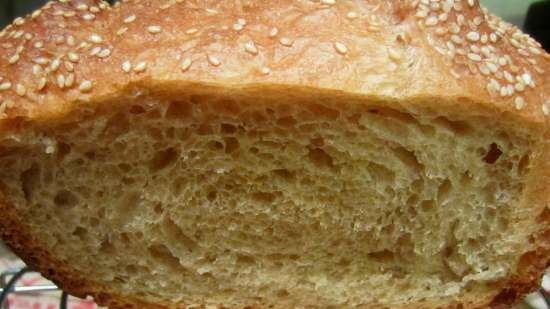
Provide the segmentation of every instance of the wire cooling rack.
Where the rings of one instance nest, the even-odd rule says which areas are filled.
[[[25,286],[18,285],[19,282],[25,274],[33,272],[33,270],[27,267],[22,268],[17,270],[7,271],[0,275],[0,309],[10,309],[7,299],[10,294],[20,294],[35,293],[57,291],[61,291],[56,285],[50,284],[45,284]],[[542,286],[538,293],[540,297],[544,302],[547,308],[550,309],[550,286],[546,286],[546,289]],[[60,297],[59,306],[60,309],[68,309],[68,295],[66,292],[62,292]]]

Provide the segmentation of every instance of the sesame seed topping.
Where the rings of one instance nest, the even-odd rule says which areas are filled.
[[[396,61],[396,62],[401,60],[402,59],[402,55],[396,50],[392,48],[389,48],[388,50],[388,54],[391,60]]]
[[[526,104],[524,98],[520,96],[519,96],[517,97],[516,97],[514,102],[515,104],[516,109],[520,110],[524,108],[525,104]]]
[[[237,31],[241,31],[244,27],[243,25],[239,23],[234,23],[232,29],[233,27],[233,30]]]
[[[42,74],[43,72],[43,70],[41,66],[37,64],[35,64],[34,66],[33,64],[32,70],[34,75],[37,76]]]
[[[45,77],[41,77],[43,78],[40,78],[37,88],[39,90],[41,90],[45,87],[47,83],[47,79]]]
[[[466,37],[469,41],[476,42],[480,40],[480,34],[478,32],[472,31],[467,34]]]
[[[53,73],[54,72],[59,68],[61,63],[59,58],[54,59],[51,63],[50,68],[50,69]]]
[[[58,74],[56,79],[58,87],[62,89],[65,87],[65,76],[62,74]]]
[[[73,72],[74,70],[74,66],[71,62],[67,61],[64,62],[65,68],[68,70],[66,71]]]
[[[238,18],[237,23],[238,23],[244,26],[247,24],[246,20],[242,18]]]
[[[147,31],[152,34],[156,34],[161,32],[162,30],[162,28],[160,26],[156,25],[152,25],[147,27]]]
[[[480,55],[478,54],[472,53],[468,53],[468,55],[467,55],[470,60],[475,61],[481,61],[482,59]]]
[[[88,6],[85,4],[82,3],[76,6],[77,10],[82,11],[86,11],[88,10]]]
[[[101,50],[97,55],[97,57],[101,58],[105,58],[111,55],[111,50],[106,48],[106,49]]]
[[[433,16],[429,16],[431,17],[426,18],[425,22],[423,23],[427,26],[434,26],[438,24],[438,18]]]
[[[542,110],[544,114],[544,115],[548,116],[550,113],[550,102],[547,102],[542,105]]]
[[[219,66],[221,63],[221,61],[216,57],[212,55],[208,55],[207,59],[210,64],[214,66]]]
[[[69,88],[73,86],[75,79],[75,77],[73,73],[69,73],[65,79],[65,87]]]
[[[266,75],[270,74],[271,71],[270,68],[264,66],[264,67],[261,68],[260,71],[261,74]]]
[[[129,16],[124,19],[124,23],[131,23],[136,20],[136,15],[131,15]]]
[[[147,62],[143,61],[141,62],[140,62],[134,66],[133,70],[135,71],[133,72],[139,72],[137,73],[145,71],[147,67]]]
[[[321,3],[327,5],[332,5],[336,4],[336,0],[321,0]]]
[[[128,29],[128,27],[121,27],[121,28],[117,30],[116,34],[120,36],[124,34]]]
[[[92,49],[90,52],[90,56],[94,56],[98,54],[102,49],[100,46],[97,46],[93,48]]]
[[[31,14],[31,18],[34,19],[35,19],[41,15],[42,11],[43,10],[37,10],[35,11]]]
[[[88,80],[85,80],[80,83],[79,88],[80,91],[85,93],[91,91],[91,90],[93,86],[92,82]]]
[[[130,61],[126,61],[122,63],[122,70],[127,73],[129,73],[132,69],[132,63],[131,65]]]
[[[98,44],[103,42],[103,40],[101,36],[97,34],[92,34],[89,39],[92,42]]]
[[[20,96],[25,96],[26,92],[26,87],[21,84],[17,84],[16,87],[16,94]]]
[[[83,15],[82,18],[87,21],[91,21],[91,20],[95,19],[95,15],[90,13],[87,13]]]
[[[195,28],[191,28],[187,30],[186,33],[187,34],[194,34],[194,33],[198,32],[198,29]]]
[[[339,42],[335,42],[334,45],[335,50],[340,54],[344,55],[348,52],[348,48],[343,43]]]
[[[191,66],[192,64],[192,60],[189,58],[185,58],[182,62],[180,68],[183,72],[187,71]]]
[[[80,58],[79,55],[73,52],[69,52],[68,55],[69,60],[76,63],[77,62],[78,62]]]
[[[7,81],[0,84],[0,90],[7,90],[11,88],[12,86],[13,85],[9,82]]]
[[[18,62],[20,58],[19,54],[17,54],[13,55],[12,57],[10,57],[8,62],[10,63],[8,64],[14,64]]]
[[[258,50],[254,43],[255,42],[249,42],[245,44],[245,50],[249,53],[254,55],[258,54]]]
[[[289,47],[293,45],[293,41],[290,39],[286,37],[282,37],[279,42],[280,42],[280,44],[284,46]]]
[[[269,37],[272,38],[276,37],[278,33],[279,32],[277,27],[274,27],[270,29],[269,33]]]
[[[347,13],[346,17],[349,19],[355,19],[359,16],[358,15],[356,12],[352,11],[351,11]]]

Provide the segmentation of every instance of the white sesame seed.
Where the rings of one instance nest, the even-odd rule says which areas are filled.
[[[272,38],[276,37],[278,33],[278,28],[276,27],[274,27],[270,29],[269,33],[269,37]]]
[[[97,55],[97,57],[101,58],[105,58],[111,55],[111,50],[106,48],[106,49],[101,50]]]
[[[76,63],[77,62],[78,62],[80,58],[79,55],[73,52],[69,52],[68,55],[69,60]]]
[[[343,43],[339,42],[335,42],[334,45],[335,50],[339,53],[343,55],[344,55],[348,52],[348,48]]]
[[[132,69],[132,65],[130,61],[126,61],[122,63],[122,70],[127,73],[131,71]]]
[[[266,75],[270,74],[271,71],[270,68],[264,66],[264,67],[261,68],[260,71],[261,74]]]
[[[472,7],[475,5],[475,1],[473,0],[469,0],[467,1],[469,6]]]
[[[42,77],[41,79],[40,77],[37,87],[38,90],[42,90],[46,85],[47,83],[47,79],[44,77]]]
[[[388,50],[388,54],[391,60],[398,62],[399,61],[402,59],[402,55],[396,50],[392,48],[389,48]]]
[[[67,61],[65,61],[64,64],[67,71],[72,72],[74,71],[74,66],[71,62]]]
[[[525,105],[525,101],[523,97],[519,96],[517,97],[516,97],[514,102],[515,104],[516,109],[519,110],[523,109]]]
[[[19,17],[17,17],[13,22],[16,26],[20,26],[24,24],[25,22],[25,20],[23,18]]]
[[[530,85],[533,81],[531,75],[527,73],[525,73],[521,76],[525,84]]]
[[[351,12],[348,12],[346,16],[347,18],[353,20],[351,19],[355,19],[359,16],[358,15],[356,12],[352,11],[349,11]]]
[[[451,38],[452,41],[457,44],[463,44],[464,42],[462,38],[460,36],[456,35],[452,35]]]
[[[80,4],[76,7],[78,9],[76,10],[82,11],[86,11],[88,10],[88,6],[85,4],[82,3]]]
[[[37,49],[39,49],[43,47],[43,43],[42,41],[38,41],[34,43],[34,47]]]
[[[182,62],[180,68],[183,72],[187,71],[191,66],[192,65],[192,61],[191,58],[185,58]]]
[[[332,5],[336,4],[336,0],[321,0],[321,3],[324,4],[328,5]]]
[[[37,64],[34,64],[32,68],[33,74],[36,76],[41,75],[43,72],[43,70],[41,66]]]
[[[491,41],[491,42],[496,43],[498,40],[498,38],[496,34],[495,33],[491,33],[489,36],[489,37]]]
[[[162,30],[162,28],[160,26],[156,25],[152,25],[147,27],[147,31],[152,34],[156,34],[161,32]]]
[[[90,56],[94,56],[98,54],[102,49],[100,46],[97,46],[93,48],[92,49],[90,52]]]
[[[121,28],[117,30],[116,34],[120,36],[124,34],[128,29],[128,27],[121,27]]]
[[[434,26],[438,24],[438,18],[433,16],[431,16],[427,18],[424,23],[427,26]]]
[[[194,34],[194,33],[198,32],[198,29],[195,28],[191,28],[187,30],[186,33],[187,34]]]
[[[286,37],[282,37],[279,42],[280,42],[280,44],[284,46],[289,47],[293,45],[293,41],[290,39]]]
[[[8,64],[14,64],[18,62],[20,58],[19,54],[16,54],[10,57],[8,62],[10,63]]]
[[[91,90],[93,86],[92,82],[88,80],[85,80],[80,83],[79,88],[80,91],[85,93],[91,91]]]
[[[491,62],[487,62],[487,66],[490,70],[492,73],[496,73],[498,70],[498,66],[495,64]]]
[[[20,96],[25,96],[26,92],[26,87],[21,84],[17,84],[16,87],[16,94]]]
[[[69,73],[65,79],[65,87],[69,88],[73,86],[75,79],[75,77],[73,73]]]
[[[519,82],[515,84],[515,90],[518,92],[523,92],[525,89],[525,84],[524,86],[523,82]]]
[[[65,87],[65,76],[62,74],[58,74],[56,79],[58,87],[62,89]]]
[[[0,90],[2,90],[2,91],[10,89],[12,86],[13,85],[9,82],[7,81],[0,84]]]
[[[33,12],[31,16],[32,19],[35,19],[41,15],[42,11],[43,10],[37,10]]]
[[[470,60],[475,61],[481,61],[482,59],[480,55],[473,53],[468,53],[468,55],[467,55]]]
[[[246,20],[242,18],[238,18],[237,23],[238,23],[244,26],[247,24]]]
[[[219,66],[221,63],[221,61],[216,57],[212,55],[208,55],[207,58],[208,62],[212,65],[215,66]]]
[[[145,71],[147,67],[147,63],[143,61],[135,65],[133,70],[135,71],[133,72],[141,72]]]
[[[95,13],[99,13],[100,11],[100,9],[98,7],[94,6],[93,6],[89,8],[89,11]]]
[[[515,82],[514,78],[508,71],[504,71],[504,73],[503,73],[505,78],[508,82],[513,83]]]
[[[94,43],[98,44],[103,42],[103,38],[98,34],[92,34],[89,38],[90,41]]]
[[[131,23],[136,20],[136,15],[131,15],[129,16],[124,19],[124,23]]]
[[[249,42],[245,44],[245,50],[249,53],[254,55],[258,54],[258,50],[254,43],[255,42]]]
[[[243,29],[243,25],[238,23],[234,23],[236,24],[233,24],[232,29],[233,27],[233,30],[237,31],[241,31]]]
[[[469,41],[475,42],[479,41],[480,37],[480,34],[478,32],[472,31],[473,32],[469,32],[466,36]]]

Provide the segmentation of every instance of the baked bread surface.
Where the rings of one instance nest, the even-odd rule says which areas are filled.
[[[550,258],[550,210],[548,206],[547,120],[550,109],[550,57],[533,39],[481,8],[477,1],[248,1],[171,1],[167,0],[125,1],[111,7],[104,2],[76,0],[52,2],[25,18],[18,18],[0,34],[0,70],[2,174],[1,235],[15,252],[70,293],[79,296],[93,295],[99,304],[122,308],[178,308],[189,305],[237,307],[328,307],[457,308],[506,307],[518,302],[527,293],[535,289]],[[118,277],[116,263],[104,268],[114,276],[110,282],[102,271],[91,275],[83,265],[74,266],[77,258],[101,247],[108,251],[97,253],[96,261],[108,257],[118,264],[127,249],[97,244],[75,225],[71,238],[52,231],[65,222],[51,219],[55,211],[32,204],[22,174],[33,176],[32,162],[43,160],[34,151],[59,158],[64,145],[86,141],[82,149],[93,149],[94,138],[83,134],[102,129],[99,119],[104,119],[117,133],[97,141],[108,148],[123,131],[152,132],[143,139],[165,141],[151,130],[139,131],[139,118],[124,118],[145,113],[173,114],[175,121],[196,121],[197,135],[219,134],[208,131],[207,124],[221,125],[231,135],[235,127],[222,125],[227,114],[260,127],[271,115],[254,116],[260,108],[280,115],[280,125],[290,113],[302,124],[321,120],[331,129],[342,133],[345,126],[359,126],[364,115],[381,115],[393,121],[378,123],[381,138],[391,140],[402,126],[447,128],[442,140],[463,138],[473,144],[499,137],[503,142],[488,143],[478,157],[488,165],[505,160],[501,156],[517,151],[519,157],[510,156],[510,172],[488,169],[479,175],[512,182],[510,192],[519,194],[485,217],[470,217],[471,230],[481,229],[474,223],[502,215],[507,221],[501,231],[492,230],[473,247],[491,248],[497,255],[487,269],[463,270],[443,248],[426,248],[418,255],[451,258],[434,268],[436,273],[447,267],[451,281],[470,277],[472,282],[424,296],[396,295],[398,289],[411,290],[405,275],[382,268],[372,283],[382,287],[396,277],[394,286],[373,293],[376,299],[360,298],[365,286],[341,285],[324,270],[310,282],[322,283],[299,295],[288,289],[265,292],[279,283],[260,278],[256,298],[238,291],[253,287],[237,285],[210,298],[205,293],[193,299],[175,297],[181,291],[157,292],[127,285]],[[151,271],[150,279],[160,283],[168,273],[192,271],[179,269],[170,253],[170,244],[189,240],[169,227],[180,224],[158,213],[166,243],[149,248],[153,265],[164,265],[161,272]],[[401,256],[382,247],[373,251],[367,260],[384,265],[406,264],[407,255],[416,254],[415,248]],[[334,164],[323,143],[313,139],[308,156],[319,170]],[[106,216],[97,225],[124,230],[127,221]],[[151,159],[154,168],[163,169],[171,154],[170,149]],[[278,199],[262,191],[253,197],[257,204],[268,204]],[[72,192],[53,196],[54,204],[69,204]],[[300,126],[296,132],[325,132],[319,127]],[[97,181],[121,181],[117,175],[101,174]],[[59,218],[70,221],[71,209],[60,208]],[[145,269],[129,267],[123,273],[147,273]],[[205,282],[217,281],[215,273],[199,278]],[[360,274],[361,255],[351,262]],[[37,213],[47,214],[51,221],[33,219]],[[421,222],[427,232],[438,220]],[[300,257],[290,255],[283,259],[283,266]],[[410,162],[409,152],[398,152],[404,162]],[[139,247],[140,239],[131,237],[125,241]],[[270,125],[263,128],[291,139]],[[328,289],[343,291],[341,295],[326,293]],[[241,263],[256,263],[241,255]],[[223,147],[227,150],[232,141],[226,138]],[[286,171],[277,169],[278,176],[287,177]],[[83,155],[84,160],[106,160]],[[161,284],[150,286],[150,290],[161,290]],[[41,238],[51,229],[53,238]],[[263,134],[261,128],[246,136]],[[72,248],[69,254],[55,251]],[[272,179],[255,179],[262,184]],[[503,270],[496,269],[500,258]],[[54,177],[74,177],[61,173]],[[242,144],[246,137],[235,137]],[[361,139],[352,136],[345,142]],[[75,209],[87,209],[78,203]],[[77,245],[59,245],[70,241]],[[249,224],[238,228],[253,229]]]

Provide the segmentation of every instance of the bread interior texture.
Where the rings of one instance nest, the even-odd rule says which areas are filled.
[[[39,241],[54,252],[54,257],[117,295],[130,295],[154,303],[207,303],[235,306],[258,304],[276,307],[309,306],[322,307],[378,304],[390,306],[465,295],[480,295],[512,272],[518,261],[518,248],[528,237],[514,228],[522,210],[518,206],[530,168],[532,143],[526,135],[498,123],[495,118],[452,119],[440,112],[416,113],[382,101],[339,94],[250,94],[236,90],[224,92],[183,91],[178,98],[147,95],[123,98],[96,108],[81,106],[79,120],[37,125],[5,139],[0,159],[0,176],[11,201],[25,217],[29,229],[40,235]]]

